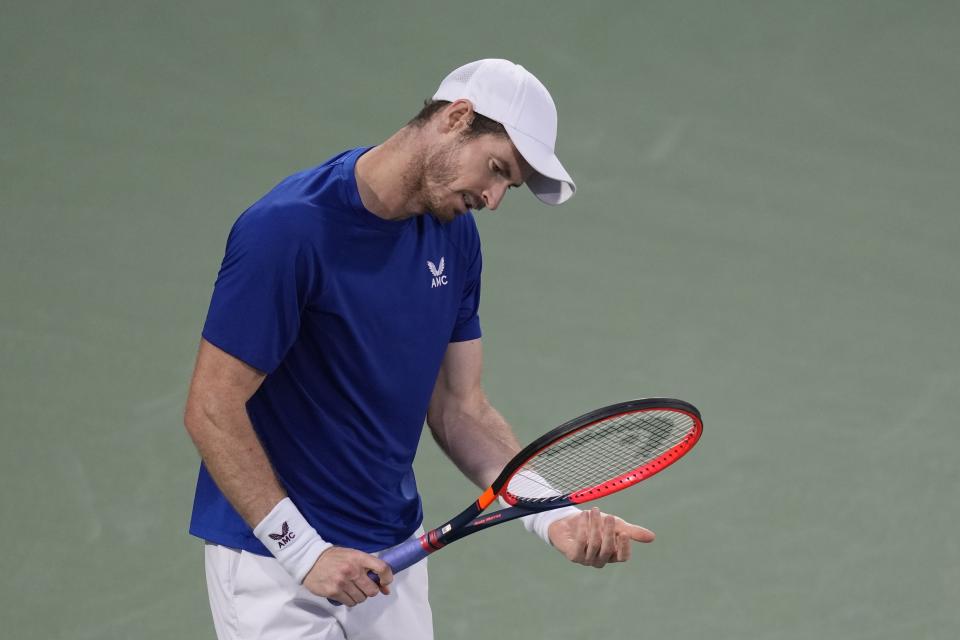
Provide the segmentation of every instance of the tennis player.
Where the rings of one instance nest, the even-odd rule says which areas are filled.
[[[421,533],[422,510],[412,465],[425,417],[436,441],[462,472],[479,487],[487,487],[520,447],[508,423],[489,403],[481,385],[482,349],[478,312],[482,263],[479,235],[471,211],[498,209],[508,189],[525,184],[541,201],[556,206],[574,195],[575,184],[554,153],[558,114],[548,90],[527,70],[506,60],[488,59],[465,64],[448,75],[420,113],[380,146],[347,150],[315,167],[287,177],[239,217],[231,230],[205,323],[185,412],[185,424],[202,457],[189,532],[204,540],[207,583],[216,632],[220,640],[263,638],[433,638],[425,560],[396,576],[373,553]],[[629,559],[631,541],[652,542],[654,533],[610,515],[570,508],[524,518],[524,525],[573,562],[596,567]],[[366,572],[379,574],[379,586]]]

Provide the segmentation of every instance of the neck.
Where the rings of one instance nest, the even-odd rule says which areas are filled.
[[[419,197],[422,174],[422,159],[427,147],[415,130],[408,126],[398,131],[380,145],[371,149],[359,158],[355,167],[355,175],[361,200],[365,208],[379,217],[388,220],[399,220],[424,213],[423,203]]]

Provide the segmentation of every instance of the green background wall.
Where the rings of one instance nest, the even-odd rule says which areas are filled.
[[[16,639],[213,638],[203,583],[201,544],[185,534],[198,459],[180,421],[198,337],[228,229],[236,215],[284,176],[351,146],[379,143],[411,116],[449,70],[476,57],[507,57],[526,65],[550,87],[560,109],[559,153],[578,182],[578,196],[562,208],[542,208],[526,190],[512,194],[498,211],[478,215],[485,248],[484,323],[487,391],[524,440],[601,403],[663,394],[691,400],[704,411],[705,436],[690,458],[640,488],[606,500],[604,508],[657,531],[656,543],[636,549],[634,562],[598,571],[572,565],[517,527],[503,527],[465,541],[430,561],[437,638],[594,638],[607,636],[685,638],[955,638],[960,622],[958,421],[960,328],[960,5],[950,2],[214,2],[59,2],[0,5],[0,535],[0,635]],[[475,493],[426,437],[417,464],[430,525],[458,510]]]

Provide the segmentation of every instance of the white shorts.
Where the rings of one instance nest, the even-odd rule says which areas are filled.
[[[335,606],[296,583],[275,559],[214,544],[205,544],[205,562],[208,591],[215,629],[219,640],[377,640],[382,639],[433,640],[432,615],[427,596],[428,586],[426,559],[396,575],[389,596],[379,594],[354,607]]]

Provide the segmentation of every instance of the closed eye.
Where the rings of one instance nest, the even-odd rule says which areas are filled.
[[[510,174],[503,166],[496,162],[495,161],[492,165],[494,173],[503,177],[509,181],[511,178]],[[514,183],[510,182],[509,188],[511,189],[519,187],[523,183]]]

